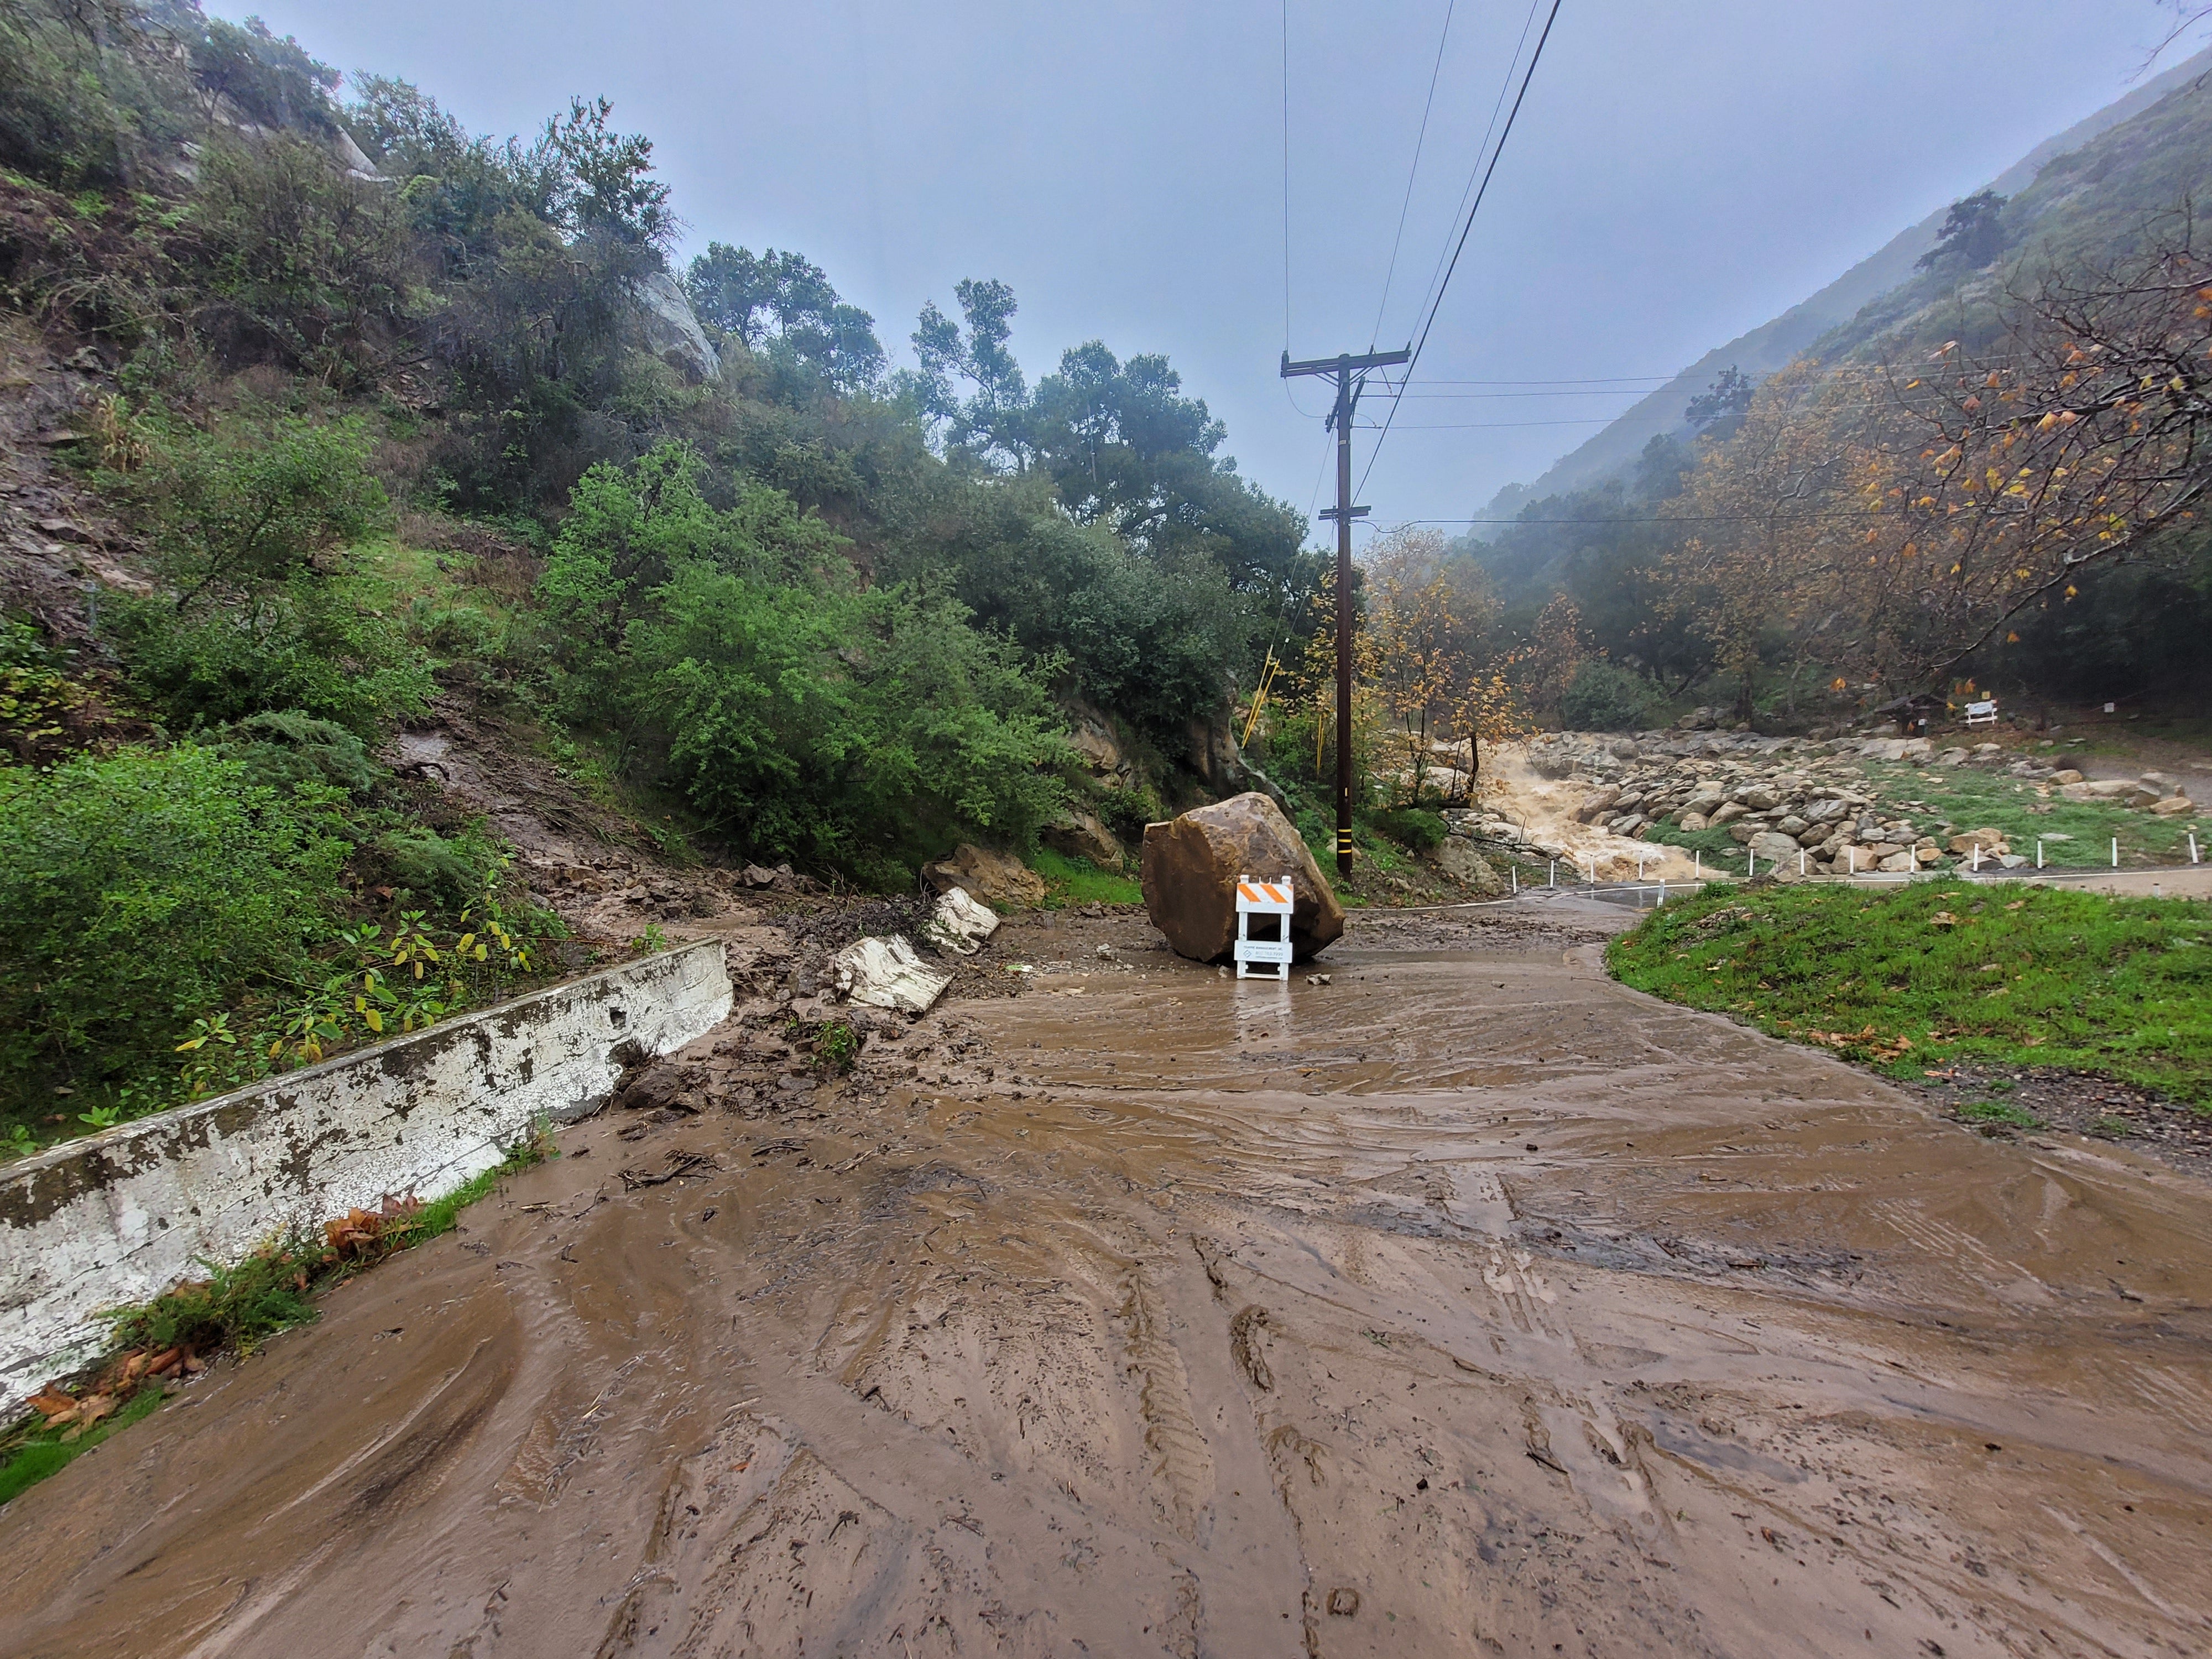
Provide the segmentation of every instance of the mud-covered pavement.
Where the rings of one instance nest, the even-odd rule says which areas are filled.
[[[647,1110],[610,1109],[441,1239],[336,1292],[320,1324],[210,1378],[0,1515],[1,1650],[30,1655],[548,1655],[2173,1654],[2212,1647],[2212,1248],[2203,1184],[2091,1142],[1993,1143],[1834,1061],[1625,991],[1596,968],[1592,912],[1552,927],[1360,918],[1320,984],[1241,983],[1166,957],[1137,918],[1013,939],[1070,963],[1017,999],[957,1002],[824,1081],[759,1020],[702,1040]]]

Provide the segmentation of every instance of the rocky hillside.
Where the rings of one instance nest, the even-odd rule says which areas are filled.
[[[1707,874],[1756,871],[1781,879],[1878,872],[1894,874],[1966,865],[2015,869],[2034,865],[2039,840],[2046,866],[2103,865],[2116,838],[2129,866],[2170,859],[2207,828],[2197,796],[2212,793],[2212,766],[2203,777],[2159,770],[2089,779],[2052,744],[2007,734],[2005,742],[1852,736],[1823,739],[1680,732],[1624,737],[1564,732],[1540,738],[1502,763],[1547,782],[1531,788],[1506,784],[1491,805],[1450,814],[1455,833],[1512,857],[1567,860],[1611,879],[1647,866],[1655,873],[1686,874],[1693,852]]]

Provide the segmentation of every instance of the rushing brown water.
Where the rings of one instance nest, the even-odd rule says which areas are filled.
[[[769,1026],[734,1024],[697,1047],[699,1113],[606,1114],[444,1238],[335,1293],[321,1323],[209,1380],[0,1515],[5,1651],[43,1655],[749,1655],[2179,1654],[2212,1644],[2212,1242],[2202,1183],[2090,1145],[1983,1140],[1847,1067],[1608,983],[1586,944],[1358,923],[1326,985],[1240,983],[1140,949],[1141,924],[1118,923],[1129,967],[1047,977],[1019,1000],[962,1003],[867,1055],[842,1085],[787,1075]]]

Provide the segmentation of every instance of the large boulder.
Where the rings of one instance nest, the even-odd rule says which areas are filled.
[[[1047,890],[1043,880],[1012,855],[962,842],[951,858],[925,866],[921,874],[939,895],[958,886],[976,898],[1001,909],[1032,907],[1043,902]]]
[[[1611,811],[1620,799],[1623,793],[1619,786],[1608,785],[1588,793],[1573,811],[1571,816],[1578,822],[1588,823]]]
[[[1747,844],[1749,852],[1755,856],[1761,866],[1769,867],[1786,863],[1795,871],[1801,854],[1800,845],[1793,837],[1774,831],[1762,830],[1753,834]]]
[[[1449,836],[1436,850],[1435,861],[1443,872],[1486,897],[1498,896],[1505,890],[1506,883],[1486,860],[1462,838]]]
[[[1234,885],[1239,877],[1291,880],[1296,897],[1290,932],[1296,960],[1305,961],[1342,935],[1345,915],[1307,848],[1280,810],[1264,793],[1249,792],[1146,828],[1140,879],[1148,914],[1175,950],[1184,957],[1208,963],[1228,957],[1237,931]]]

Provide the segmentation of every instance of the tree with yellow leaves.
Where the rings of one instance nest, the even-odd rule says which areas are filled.
[[[1948,344],[1933,365],[1897,390],[1906,427],[1882,495],[1892,526],[1870,544],[1869,565],[1889,569],[1869,642],[1887,678],[1934,678],[2003,632],[2023,609],[2053,597],[2069,598],[2088,568],[2143,554],[2166,532],[2195,521],[2212,483],[2212,267],[2192,249],[2185,222],[2176,239],[2131,264],[2075,277],[2051,275],[2020,307],[2001,355],[1984,360]]]
[[[1447,765],[1441,789],[1448,800],[1463,799],[1479,776],[1481,744],[1519,734],[1526,726],[1506,671],[1515,659],[1496,636],[1501,609],[1472,561],[1451,558],[1445,538],[1431,528],[1406,526],[1380,537],[1364,557],[1364,632],[1372,644],[1366,667],[1395,754],[1402,758],[1398,781],[1417,805],[1437,768],[1436,743],[1470,744],[1466,769]]]
[[[1672,586],[1667,605],[1689,612],[1712,644],[1718,666],[1735,680],[1738,718],[1750,720],[1760,683],[1778,659],[1798,676],[1819,656],[1845,649],[1850,615],[1844,601],[1845,560],[1863,470],[1875,453],[1866,441],[1863,388],[1852,378],[1823,373],[1815,362],[1802,360],[1770,379],[1755,394],[1735,435],[1705,453],[1680,500],[1692,533],[1663,562]]]

